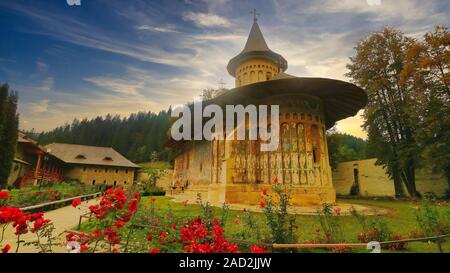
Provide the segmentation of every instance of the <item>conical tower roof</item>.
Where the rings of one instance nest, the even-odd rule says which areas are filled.
[[[242,52],[230,60],[228,64],[227,69],[231,76],[235,76],[235,71],[237,66],[241,63],[249,59],[260,58],[269,60],[276,63],[281,73],[287,69],[287,62],[281,55],[274,52],[270,50],[266,42],[258,24],[256,19],[255,19],[246,43],[244,48]]]
[[[252,26],[250,33],[243,51],[242,52],[263,51],[270,51],[269,47],[268,47],[266,42],[260,29],[259,26],[256,21],[255,21]]]

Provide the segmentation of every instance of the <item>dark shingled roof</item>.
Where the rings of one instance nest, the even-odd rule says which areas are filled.
[[[326,125],[327,129],[331,128],[338,121],[356,115],[360,109],[364,108],[368,100],[366,92],[362,89],[353,84],[339,80],[323,78],[314,78],[296,77],[285,73],[281,73],[271,80],[259,82],[231,89],[221,93],[212,99],[205,102],[205,104],[209,104],[213,103],[221,105],[249,104],[253,101],[276,95],[289,95],[304,94],[317,97],[323,102]]]
[[[46,146],[45,147],[48,153],[56,157],[66,163],[75,164],[97,165],[106,166],[124,167],[137,168],[141,168],[132,162],[110,147],[102,147],[81,145],[57,143],[53,143]]]
[[[281,55],[274,52],[270,50],[256,21],[254,21],[253,25],[250,32],[248,39],[244,48],[242,52],[230,60],[228,64],[227,69],[230,75],[235,76],[235,71],[238,65],[243,62],[249,59],[259,58],[263,59],[267,59],[277,64],[281,71],[285,71],[287,68],[287,62]]]

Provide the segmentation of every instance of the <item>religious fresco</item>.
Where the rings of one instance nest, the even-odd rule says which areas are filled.
[[[323,125],[321,123],[322,119],[316,115],[301,113],[286,113],[280,115],[280,143],[278,150],[270,152],[261,152],[259,148],[261,143],[258,141],[252,141],[248,140],[242,141],[233,141],[231,147],[232,170],[233,183],[271,183],[275,177],[284,183],[300,186],[314,186],[329,185],[327,170],[328,160],[326,156],[326,137],[324,133]]]

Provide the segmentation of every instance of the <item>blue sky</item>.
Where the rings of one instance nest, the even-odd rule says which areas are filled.
[[[346,64],[356,42],[385,26],[395,27],[407,34],[418,38],[437,24],[449,24],[450,4],[448,0],[421,1],[417,0],[248,0],[177,0],[152,1],[136,0],[81,0],[81,7],[68,6],[65,0],[0,0],[0,82],[8,82],[13,89],[19,92],[19,110],[22,129],[48,130],[77,118],[89,118],[110,113],[124,116],[137,111],[159,111],[173,105],[190,101],[206,87],[216,88],[222,78],[228,88],[234,87],[233,78],[226,73],[227,61],[242,50],[252,23],[251,9],[256,8],[260,14],[259,23],[268,44],[271,49],[283,55],[289,62],[288,73],[298,76],[311,77],[327,77],[345,80]],[[339,122],[338,129],[358,136],[365,136],[360,128],[361,120],[359,116]]]

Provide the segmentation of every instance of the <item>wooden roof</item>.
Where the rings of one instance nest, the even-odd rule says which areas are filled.
[[[110,147],[102,147],[81,145],[57,143],[53,143],[45,146],[46,151],[66,163],[73,164],[81,164],[92,165],[109,166],[122,167],[139,168],[139,166],[135,164]]]

